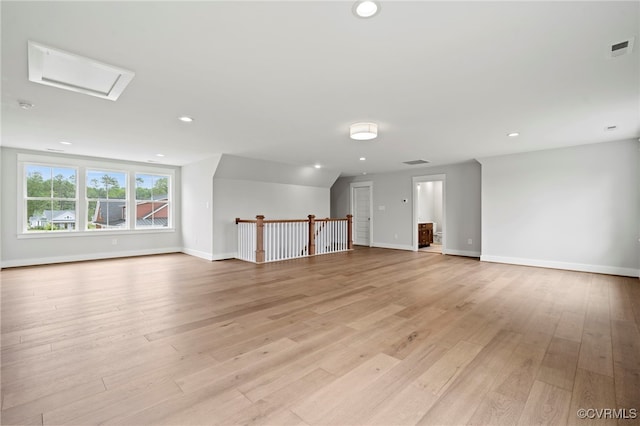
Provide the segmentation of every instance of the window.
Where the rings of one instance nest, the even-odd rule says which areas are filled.
[[[139,233],[173,231],[173,188],[175,176],[175,168],[147,166],[143,164],[123,163],[56,156],[44,156],[28,154],[18,154],[18,168],[22,177],[18,181],[18,238],[44,238],[50,236],[75,234],[84,236],[106,232],[113,233]]]
[[[76,180],[78,171],[74,168],[56,167],[44,165],[26,164],[24,186],[26,190],[24,218],[26,225],[24,229],[29,232],[36,231],[73,231],[77,229],[77,189]]]
[[[87,229],[127,229],[127,174],[123,172],[119,172],[99,170],[88,170],[86,181],[86,196],[88,203]]]
[[[165,228],[169,226],[170,220],[169,187],[170,176],[146,174],[136,174],[136,228]]]

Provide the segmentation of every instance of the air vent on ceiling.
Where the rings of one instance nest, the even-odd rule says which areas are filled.
[[[28,41],[28,50],[29,80],[38,83],[115,101],[133,78],[135,73],[131,71],[99,62],[95,60],[30,41]]]
[[[402,164],[413,165],[428,164],[429,162],[429,161],[418,159],[419,160],[414,160],[402,162],[404,163]]]
[[[634,37],[630,38],[630,39],[614,43],[607,47],[607,56],[613,58],[621,56],[626,55],[632,52],[634,41]]]

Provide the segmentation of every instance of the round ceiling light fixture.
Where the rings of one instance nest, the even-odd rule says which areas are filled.
[[[520,135],[518,132],[510,132],[512,133],[508,133],[507,136],[510,137],[516,137]]]
[[[178,118],[180,121],[189,123],[194,121],[192,117],[186,116],[182,116]]]
[[[357,17],[364,18],[370,18],[374,16],[378,13],[380,9],[380,5],[376,1],[366,0],[360,0],[355,2],[353,6],[353,12]]]
[[[356,140],[370,140],[376,138],[378,133],[378,128],[377,124],[373,123],[355,123],[350,126],[350,138]]]

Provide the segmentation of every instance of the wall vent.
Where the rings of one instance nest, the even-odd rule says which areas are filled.
[[[634,39],[633,37],[630,39],[613,43],[607,47],[607,57],[613,58],[623,56],[631,53],[633,49]]]
[[[402,163],[404,164],[411,165],[415,165],[428,164],[429,162],[429,161],[419,159],[417,160],[406,161]]]

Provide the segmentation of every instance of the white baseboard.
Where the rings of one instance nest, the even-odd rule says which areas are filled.
[[[480,258],[482,253],[475,251],[457,250],[455,249],[443,249],[443,254],[449,255],[453,255],[469,257]]]
[[[528,266],[541,267],[545,268],[569,270],[584,272],[598,273],[603,274],[636,277],[640,277],[640,270],[636,269],[601,265],[582,264],[576,263],[551,261],[545,260],[517,258],[486,255],[481,255],[481,261],[501,263]]]
[[[158,254],[177,253],[181,252],[183,248],[177,247],[168,247],[170,248],[152,249],[112,252],[104,253],[91,253],[78,255],[60,256],[41,258],[35,258],[11,260],[4,260],[0,266],[2,268],[29,266],[72,262],[92,260],[110,259],[115,258],[141,256]]]
[[[186,248],[183,247],[181,251],[181,252],[186,254],[192,256],[200,258],[211,261],[213,260],[213,255],[210,253],[192,249]]]
[[[392,244],[382,243],[377,243],[375,242],[370,246],[373,247],[391,249],[414,251],[413,246],[409,245]]]
[[[237,253],[235,252],[231,252],[233,253],[225,253],[215,254],[212,256],[212,260],[223,260],[234,259],[237,257]]]

